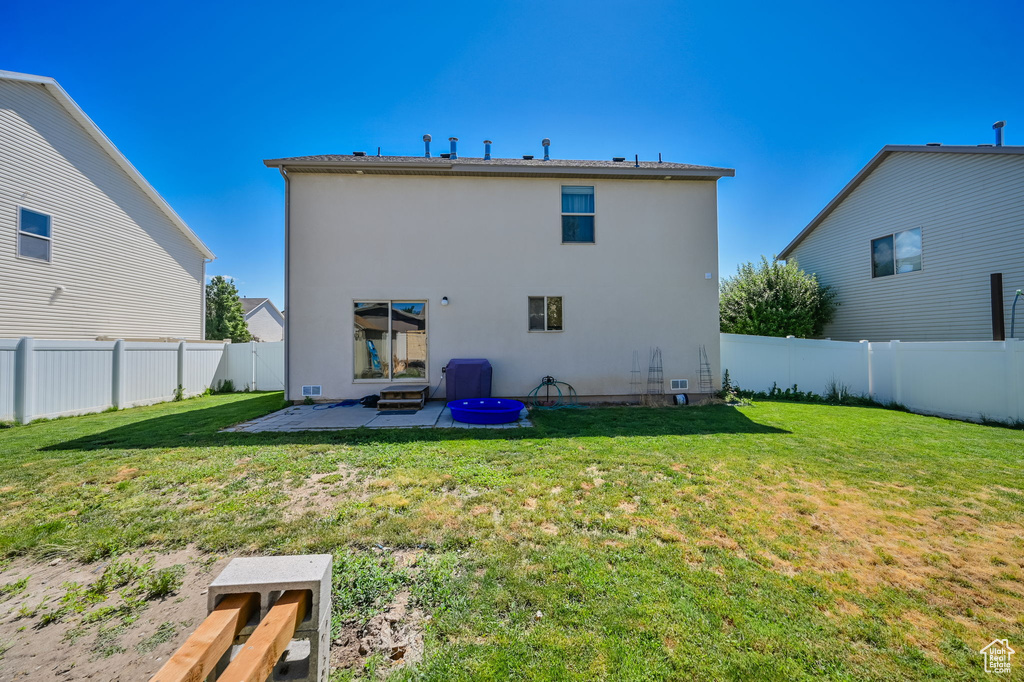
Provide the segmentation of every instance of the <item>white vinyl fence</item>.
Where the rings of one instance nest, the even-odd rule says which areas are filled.
[[[896,402],[915,412],[977,421],[985,418],[1006,422],[1024,421],[1024,340],[939,342],[850,342],[721,334],[721,360],[723,372],[728,369],[732,383],[747,390],[768,391],[774,382],[781,390],[796,385],[801,390],[825,394],[832,379],[847,386],[853,394],[867,396],[884,403]]]
[[[283,390],[283,342],[229,344],[219,343],[38,340],[25,336],[20,339],[0,339],[0,421],[28,422],[34,419],[98,412],[112,407],[123,408],[172,400],[179,385],[185,398],[200,394],[208,388],[218,388],[224,381],[232,381],[236,390]]]

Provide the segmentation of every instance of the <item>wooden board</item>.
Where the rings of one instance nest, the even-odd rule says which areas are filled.
[[[151,678],[151,682],[201,682],[212,672],[214,667],[226,651],[258,605],[258,594],[233,594],[224,597],[214,609],[162,668]]]
[[[306,615],[309,592],[304,590],[290,590],[284,592],[250,636],[234,659],[227,667],[218,679],[233,682],[265,682],[282,656],[293,636],[296,629]]]

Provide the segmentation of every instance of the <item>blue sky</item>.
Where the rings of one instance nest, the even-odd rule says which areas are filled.
[[[495,156],[540,154],[540,139],[550,136],[555,157],[604,159],[617,155],[734,167],[738,175],[720,182],[720,272],[731,275],[739,262],[778,252],[884,143],[991,143],[991,122],[1007,118],[1006,143],[1024,143],[1024,53],[1020,41],[1024,3],[922,2],[793,3],[695,2],[395,2],[97,3],[6,0],[0,68],[55,77],[218,255],[208,272],[235,276],[242,294],[283,301],[283,187],[279,175],[261,165],[262,158],[383,148],[385,154],[420,154],[423,132],[440,142],[457,135],[463,155],[480,155],[483,139],[493,139]]]

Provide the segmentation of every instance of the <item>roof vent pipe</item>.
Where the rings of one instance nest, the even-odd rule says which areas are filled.
[[[456,146],[458,139],[457,137],[449,137],[450,147],[450,159],[457,159]]]
[[[635,167],[638,168],[639,168],[639,164],[638,155],[639,154],[635,155]]]
[[[1004,119],[1003,121],[999,121],[993,124],[992,127],[995,131],[995,146],[999,147],[1003,146],[1003,129],[1006,123]]]
[[[489,140],[485,140],[484,143],[485,147],[484,152],[484,160],[491,160],[491,146],[492,142]]]
[[[542,141],[542,145],[544,149],[544,154],[543,161],[549,161],[550,159],[549,152],[549,148],[551,143],[549,138],[544,138]]]
[[[432,138],[430,134],[425,134],[422,139],[423,139],[425,146],[425,154],[424,156],[428,158],[431,157],[430,148],[430,143]]]

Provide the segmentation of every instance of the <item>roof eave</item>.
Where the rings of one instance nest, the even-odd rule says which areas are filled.
[[[863,180],[866,176],[876,168],[893,149],[889,145],[881,149],[842,189],[815,217],[775,258],[782,260],[786,260],[803,239],[821,223]]]
[[[735,169],[714,167],[678,169],[662,168],[635,168],[626,164],[621,167],[595,167],[561,166],[556,163],[542,165],[520,166],[511,165],[461,164],[456,162],[440,163],[436,162],[426,163],[407,162],[397,163],[380,162],[371,165],[361,161],[308,161],[283,158],[263,160],[267,167],[284,169],[297,168],[349,169],[363,171],[366,175],[378,170],[394,171],[403,170],[414,172],[430,171],[440,173],[446,172],[476,175],[501,174],[544,175],[563,175],[567,177],[625,175],[636,177],[661,178],[666,176],[696,179],[715,179],[735,176]]]
[[[889,154],[897,152],[974,154],[1024,154],[1024,146],[1008,146],[928,145],[886,145],[868,162],[789,244],[775,257],[780,260],[786,260],[799,244],[812,231],[872,172]]]

